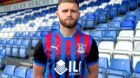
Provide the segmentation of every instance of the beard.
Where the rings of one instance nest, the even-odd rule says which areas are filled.
[[[75,28],[78,21],[78,19],[77,19],[72,22],[67,23],[66,21],[67,19],[65,21],[59,18],[60,22],[61,25],[65,27],[70,29]],[[72,18],[72,20],[73,20],[73,19]]]

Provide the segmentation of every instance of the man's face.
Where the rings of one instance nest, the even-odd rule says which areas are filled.
[[[60,21],[60,24],[63,26],[67,28],[72,28],[76,27],[76,24],[80,15],[78,6],[74,3],[61,3],[58,7],[58,11],[56,13]]]

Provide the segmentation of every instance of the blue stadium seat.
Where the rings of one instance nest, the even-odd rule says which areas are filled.
[[[131,63],[129,59],[119,59],[115,58],[111,60],[111,63],[109,68],[107,72],[108,76],[107,74],[107,78],[130,78],[131,72]]]
[[[16,67],[15,65],[6,65],[6,66],[1,74],[1,77],[6,78],[7,78],[11,77],[14,73],[14,71]]]
[[[13,45],[13,39],[7,39],[7,42],[6,47],[9,47]]]
[[[34,33],[35,32],[27,32],[27,33],[26,37],[30,39],[31,38],[33,37]]]
[[[129,9],[131,10],[135,10],[137,7],[137,0],[129,0]]]
[[[59,22],[56,22],[56,21],[52,23],[52,28],[50,28],[54,30],[57,29],[55,30],[59,29]]]
[[[0,49],[0,68],[3,68],[5,64],[4,63],[6,59],[6,53],[5,49]]]
[[[103,23],[99,24],[96,28],[96,30],[107,30],[109,26],[108,23]]]
[[[117,16],[118,16],[118,8],[116,7],[113,8],[113,6],[110,10],[109,8],[109,18],[111,19]]]
[[[137,14],[136,17],[136,22],[140,21],[140,14]]]
[[[14,22],[15,26],[17,24],[21,24],[22,22],[22,18],[15,18]]]
[[[95,40],[100,41],[102,38],[102,31],[93,31],[92,30],[91,35]]]
[[[140,78],[140,62],[139,60],[136,64],[132,77],[133,78]]]
[[[103,13],[99,14],[98,21],[98,23],[106,23],[108,19],[107,18],[107,14],[101,14]]]
[[[135,22],[131,21],[122,21],[120,26],[122,30],[123,29],[124,29],[128,30],[126,29],[130,30],[128,29],[133,30],[135,29]]]
[[[116,30],[117,31],[118,30],[119,32],[120,28],[120,22],[110,22],[109,24],[109,28],[107,29],[112,30]]]
[[[117,31],[113,31],[105,30],[107,31],[103,31],[102,40],[107,41],[112,41],[116,42],[117,35]]]
[[[6,56],[11,56],[12,52],[12,46],[7,47],[5,48],[6,52]]]
[[[136,20],[136,15],[126,15],[124,19],[126,20],[124,21],[131,21],[135,22]]]
[[[100,73],[100,77],[97,78],[100,78],[101,77],[102,78],[106,77],[106,73],[108,68],[108,59],[104,57],[101,57],[99,58],[99,73]],[[102,76],[102,77],[101,77]]]
[[[14,47],[12,48],[12,52],[11,56],[16,57],[18,57],[18,53],[19,51],[18,47]]]
[[[31,15],[25,15],[23,18],[24,23],[27,23],[30,19],[31,21]]]
[[[36,23],[34,22],[33,22],[29,24],[29,27],[34,27]]]
[[[114,17],[112,20],[112,22],[120,22],[124,20],[124,18],[119,16],[118,17]]]
[[[86,14],[87,18],[87,20],[86,18],[87,22],[86,26],[83,27],[88,28],[94,28],[96,24],[96,17],[92,12],[91,14],[90,12]]]
[[[138,3],[138,7],[140,7],[140,0],[138,0],[137,3]]]
[[[31,47],[35,48],[33,47],[36,47],[37,43],[38,43],[39,39],[35,39],[35,38],[32,40]]]
[[[127,12],[126,17],[127,15],[134,16],[137,14],[137,11],[129,11],[131,12]]]
[[[0,39],[0,46],[4,46],[3,47],[7,44],[7,40],[5,39]]]
[[[17,67],[15,70],[14,74],[12,78],[25,78],[26,77],[27,69],[26,67],[20,66],[21,67]]]
[[[41,32],[37,31],[33,34],[33,38],[40,38],[41,34]]]
[[[23,58],[29,57],[28,56],[27,51],[28,53],[29,49],[28,47],[20,47],[19,49],[19,53],[18,57]]]
[[[13,47],[17,47],[21,46],[22,39],[14,39],[13,46]]]
[[[79,22],[83,28],[84,27],[87,25],[87,16],[85,15],[86,16],[82,16],[79,21],[81,22]]]
[[[22,39],[21,42],[21,46],[19,47],[26,47],[30,48],[31,44],[31,40],[29,39]]]
[[[34,78],[33,73],[33,69],[31,68],[27,70],[26,78]]]
[[[126,0],[125,0],[121,3],[120,7],[119,12],[119,14],[126,14],[128,10],[128,1]]]

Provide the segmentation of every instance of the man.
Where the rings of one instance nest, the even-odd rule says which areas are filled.
[[[80,32],[79,30],[76,30],[76,24],[80,15],[79,9],[79,5],[77,1],[75,0],[60,0],[58,6],[58,10],[56,13],[60,21],[60,29],[56,30],[58,31],[53,31],[49,33],[43,38],[39,41],[35,50],[34,57],[33,69],[34,73],[34,78],[98,78],[98,50],[95,41],[89,36]]]

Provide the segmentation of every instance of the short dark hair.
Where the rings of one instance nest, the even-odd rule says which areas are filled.
[[[62,3],[68,2],[69,3],[74,3],[78,5],[79,8],[79,2],[76,0],[59,0],[58,5],[58,6]]]

